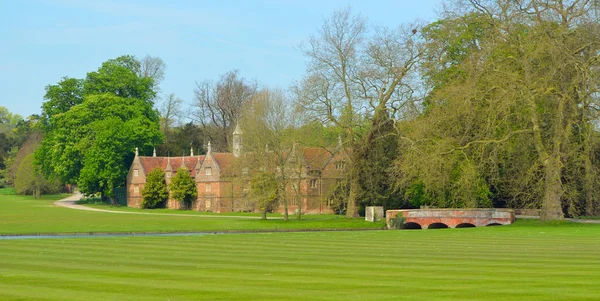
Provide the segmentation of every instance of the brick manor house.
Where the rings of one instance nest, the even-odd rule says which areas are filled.
[[[126,181],[127,201],[127,206],[139,208],[142,200],[142,192],[146,179],[146,175],[155,168],[161,168],[165,174],[165,179],[168,185],[172,176],[181,167],[186,168],[195,182],[198,196],[189,209],[201,211],[223,212],[244,211],[258,211],[258,207],[250,199],[250,179],[253,173],[247,166],[248,156],[242,150],[242,132],[237,125],[233,134],[233,153],[225,153],[213,152],[209,141],[206,155],[194,155],[191,149],[190,156],[174,157],[157,157],[155,150],[153,156],[140,156],[136,148],[135,157],[129,170]],[[348,159],[348,155],[339,142],[333,151],[318,147],[294,147],[286,156],[287,162],[293,162],[292,166],[297,166],[293,172],[287,171],[275,166],[268,167],[279,174],[286,172],[290,181],[286,188],[289,212],[294,214],[300,207],[304,213],[332,213],[328,197],[338,181],[343,177]],[[166,204],[167,209],[186,209],[182,203],[173,199],[169,199]],[[281,203],[277,211],[283,212],[284,208]],[[270,156],[268,150],[265,156]]]

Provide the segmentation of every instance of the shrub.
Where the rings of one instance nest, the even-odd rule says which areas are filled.
[[[17,194],[28,194],[32,195],[36,198],[43,194],[60,192],[61,186],[59,182],[46,179],[40,172],[38,167],[34,163],[34,158],[32,153],[23,159],[18,168],[15,178],[15,189]]]
[[[185,208],[188,209],[191,207],[191,202],[197,198],[197,190],[196,185],[193,179],[191,178],[189,169],[183,168],[179,168],[177,171],[175,176],[171,179],[170,188],[172,195],[173,199],[178,201],[183,202]]]
[[[146,183],[142,191],[143,201],[142,199],[141,207],[150,209],[154,208],[163,207],[169,196],[166,182],[164,172],[159,168],[155,168],[148,174],[146,179]]]
[[[404,224],[406,219],[400,214],[397,215],[397,216],[391,219],[390,220],[390,225],[392,229],[404,229]]]
[[[87,198],[83,198],[75,202],[76,204],[85,205],[89,204],[102,205],[109,205],[111,204],[110,200],[107,199],[103,200],[102,198],[98,197],[85,197]]]

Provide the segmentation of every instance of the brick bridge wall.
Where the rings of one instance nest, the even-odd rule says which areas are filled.
[[[443,227],[444,225],[451,228],[460,227],[498,225],[503,225],[512,224],[516,218],[513,209],[477,208],[479,209],[423,209],[401,210],[386,210],[386,220],[388,228],[390,228],[390,220],[400,214],[405,218],[405,225],[414,226],[417,224],[423,229],[427,229],[432,225],[435,227]]]

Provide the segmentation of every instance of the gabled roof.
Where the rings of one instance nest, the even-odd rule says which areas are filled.
[[[175,157],[169,158],[165,157],[161,157],[139,156],[140,162],[145,172],[148,173],[154,169],[158,167],[165,171],[167,167],[169,160],[174,170],[176,170],[182,166],[183,161],[187,167],[191,172],[199,159],[202,163],[206,157],[203,154],[202,156],[184,157],[182,161],[182,157]],[[192,177],[196,174],[192,172]]]

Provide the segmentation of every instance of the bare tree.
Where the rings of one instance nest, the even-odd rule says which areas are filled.
[[[392,116],[398,116],[410,103],[416,99],[411,77],[422,53],[422,45],[417,34],[420,28],[417,24],[404,26],[394,29],[377,27],[373,38],[367,39],[367,22],[359,16],[352,16],[350,8],[334,12],[330,19],[324,21],[316,36],[311,36],[307,43],[301,45],[301,50],[310,60],[307,70],[307,74],[294,90],[298,98],[299,105],[316,118],[327,124],[332,124],[344,129],[345,137],[344,145],[352,149],[352,164],[350,176],[350,193],[348,203],[347,215],[357,217],[358,179],[358,163],[363,158],[371,139],[376,139],[376,135],[362,135],[365,121],[378,110],[389,110]]]
[[[292,113],[289,103],[284,91],[280,88],[272,89],[265,88],[260,91],[254,96],[253,100],[246,105],[241,120],[241,126],[244,132],[244,148],[248,158],[254,169],[265,168],[265,164],[277,170],[276,177],[278,184],[278,199],[284,204],[284,219],[288,220],[288,197],[286,193],[286,188],[290,182],[289,161],[291,152],[293,148],[293,139],[290,135],[293,131],[293,125],[295,117]]]
[[[193,119],[202,125],[214,148],[223,151],[229,149],[230,139],[232,131],[239,119],[245,105],[249,102],[255,94],[257,89],[257,84],[248,81],[239,75],[239,70],[233,70],[222,75],[220,79],[215,83],[208,81],[201,82],[196,84],[194,105]]]
[[[163,60],[159,57],[155,57],[147,55],[140,60],[140,68],[138,72],[138,77],[146,77],[154,79],[154,87],[153,87],[156,92],[160,91],[159,84],[164,80],[166,65]]]
[[[166,97],[159,110],[161,115],[160,122],[161,131],[162,131],[165,137],[165,142],[168,143],[171,141],[171,129],[178,124],[180,119],[182,116],[182,112],[181,107],[183,100],[177,97],[173,92]]]

